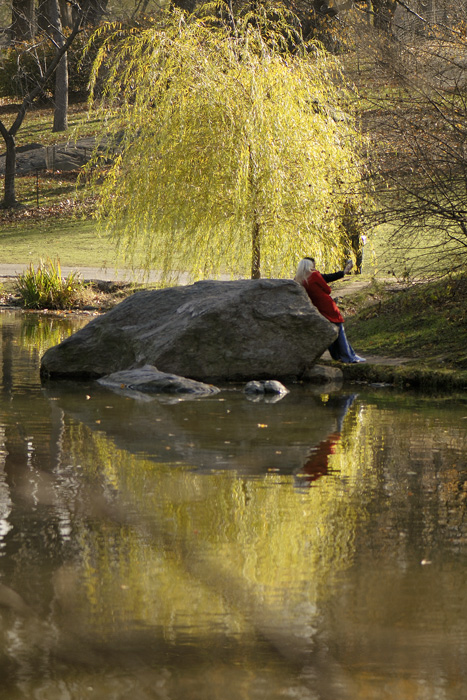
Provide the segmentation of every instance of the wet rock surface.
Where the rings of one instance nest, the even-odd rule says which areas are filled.
[[[141,367],[118,372],[102,377],[98,381],[101,385],[125,394],[137,397],[141,394],[162,394],[200,396],[205,396],[218,393],[220,390],[215,386],[176,375],[159,371],[151,365],[145,365]]]

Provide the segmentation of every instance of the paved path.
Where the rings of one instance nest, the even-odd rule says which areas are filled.
[[[66,276],[72,272],[78,272],[83,280],[96,279],[110,281],[136,281],[134,282],[147,281],[154,282],[159,280],[160,274],[156,271],[149,272],[149,278],[145,279],[143,271],[133,271],[126,269],[115,270],[113,267],[104,268],[90,267],[68,266],[61,265],[62,275]],[[344,296],[353,293],[370,285],[370,281],[360,278],[356,278],[352,276],[343,280],[336,291],[336,296]],[[15,277],[19,274],[23,273],[28,267],[30,263],[0,263],[0,278],[4,278]],[[182,284],[189,283],[188,275],[182,274],[180,280]],[[227,276],[221,276],[221,279],[231,279]]]
[[[394,367],[413,362],[410,358],[398,357],[393,357],[378,355],[369,355],[365,353],[364,356],[366,360],[366,364],[376,365],[394,366]],[[332,361],[331,355],[327,351],[319,358],[328,361]]]
[[[154,271],[150,273],[148,278],[145,279],[143,271],[135,272],[126,269],[116,270],[112,268],[80,267],[67,266],[61,265],[62,276],[66,277],[72,272],[78,272],[82,280],[103,280],[108,281],[141,282],[146,281],[153,282],[158,281],[160,274]],[[26,263],[0,263],[0,278],[12,278],[24,272],[30,265]],[[183,275],[181,281],[183,283],[187,282],[187,276]],[[36,263],[33,267],[37,268]]]

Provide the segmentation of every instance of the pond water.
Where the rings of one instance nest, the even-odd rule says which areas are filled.
[[[271,700],[289,698],[308,700],[457,700],[467,696],[467,397],[425,396],[354,384],[327,392],[295,384],[281,401],[248,400],[240,386],[228,387],[214,397],[179,402],[153,397],[143,400],[110,391],[94,383],[57,382],[40,385],[39,369],[41,353],[87,321],[5,312],[0,313],[1,348],[0,465],[0,698],[175,700]]]

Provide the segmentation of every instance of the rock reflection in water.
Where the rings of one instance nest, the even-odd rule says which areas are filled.
[[[295,392],[294,396],[283,396],[280,402],[268,401],[251,402],[243,393],[241,385],[236,389],[227,387],[217,396],[183,402],[160,396],[150,401],[141,401],[125,396],[119,396],[95,383],[90,384],[62,381],[45,384],[45,396],[56,401],[65,414],[112,439],[115,445],[134,454],[142,453],[162,462],[182,463],[197,469],[231,469],[243,474],[262,474],[275,469],[290,474],[302,464],[308,450],[335,432],[342,419],[342,403],[340,399],[325,405],[316,390]]]

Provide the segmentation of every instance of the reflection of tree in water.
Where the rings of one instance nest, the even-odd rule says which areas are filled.
[[[0,454],[0,478],[8,532],[1,534],[2,578],[0,582],[0,672],[3,686],[13,696],[21,683],[25,693],[34,696],[37,688],[46,693],[53,681],[47,678],[60,677],[60,669],[73,668],[79,677],[106,671],[108,685],[124,669],[131,673],[135,663],[154,684],[160,681],[162,667],[179,668],[173,697],[190,696],[176,693],[182,685],[190,686],[197,667],[210,649],[211,686],[228,698],[230,689],[221,690],[217,670],[227,664],[244,669],[247,686],[254,679],[291,689],[304,681],[296,681],[296,666],[317,654],[316,664],[322,671],[319,685],[331,686],[336,669],[330,658],[322,660],[314,630],[307,621],[293,623],[293,612],[305,593],[285,596],[289,574],[301,559],[306,523],[293,516],[287,524],[283,516],[298,506],[293,490],[282,488],[276,474],[263,474],[266,480],[241,480],[231,473],[194,474],[175,462],[146,462],[142,456],[117,448],[103,429],[105,413],[119,400],[107,392],[100,402],[94,394],[86,401],[86,391],[79,387],[76,406],[86,406],[90,428],[63,411],[59,401],[49,398],[33,378],[37,369],[34,345],[22,344],[18,331],[3,327],[2,341],[2,392],[5,411],[0,408],[4,454]],[[145,431],[169,412],[164,428],[191,423],[195,433],[213,419],[216,427],[230,421],[224,403],[198,404],[187,412],[170,407],[148,414]],[[254,407],[244,401],[246,426],[252,432],[242,448],[246,455],[256,439],[264,438],[267,447],[267,432],[258,427],[266,418],[259,418],[276,407]],[[342,520],[352,526],[353,508],[343,504]],[[219,441],[206,434],[206,450],[214,453]],[[245,442],[245,432],[231,425],[231,438],[241,433]],[[326,520],[326,507],[316,512],[316,517]],[[313,604],[304,603],[316,623]],[[111,426],[122,426],[121,414]],[[315,598],[314,585],[305,597]],[[297,552],[289,544],[302,541]],[[257,561],[257,552],[263,550],[264,557]],[[276,414],[266,414],[269,424]]]
[[[390,634],[404,599],[413,629],[425,629],[424,610],[436,610],[440,584],[446,593],[447,583],[418,563],[423,557],[452,549],[460,561],[467,541],[467,520],[461,507],[465,473],[460,456],[466,452],[465,420],[450,427],[448,414],[414,409],[395,394],[355,401],[354,395],[334,395],[322,400],[304,392],[294,408],[292,395],[272,407],[210,400],[182,406],[144,408],[124,399],[125,414],[116,412],[118,397],[81,387],[74,393],[63,385],[63,396],[49,396],[30,380],[36,370],[32,354],[18,346],[7,328],[2,329],[2,384],[0,472],[2,511],[11,530],[0,534],[0,674],[2,689],[8,696],[55,697],[58,689],[87,698],[87,686],[99,687],[95,697],[111,697],[120,682],[130,683],[136,697],[153,697],[152,690],[160,685],[169,697],[252,697],[261,682],[272,700],[286,695],[324,700],[340,697],[331,686],[341,667],[361,668],[370,654],[383,678],[385,670],[378,655],[378,637],[365,606],[372,605],[376,617],[387,609],[384,628]],[[202,450],[208,464],[224,439],[239,445],[246,456],[253,449],[273,455],[279,435],[284,469],[267,471],[254,460],[250,472],[194,469],[187,458]],[[145,435],[161,441],[161,459],[134,452]],[[305,484],[319,484],[319,488],[295,489],[291,463],[299,455]],[[385,589],[375,568],[375,553],[388,564]],[[453,609],[441,608],[449,624],[464,624]],[[449,595],[462,589],[460,564]],[[423,658],[416,653],[410,657],[411,669],[422,668]],[[354,629],[367,624],[364,644]],[[416,604],[422,590],[426,600],[423,610]],[[339,471],[339,478],[318,478]],[[361,697],[369,690],[363,678]],[[232,425],[237,410],[242,421]],[[295,446],[284,460],[286,446]],[[30,363],[24,370],[22,352]],[[418,573],[411,570],[415,555]],[[191,453],[184,448],[196,440]],[[14,596],[21,593],[25,607]],[[209,422],[213,431],[202,433]],[[292,424],[281,429],[282,419]]]
[[[14,335],[13,330],[9,325],[2,324],[1,333],[2,343],[1,348],[2,370],[2,385],[1,389],[2,393],[2,401],[8,401],[11,397],[13,382],[13,354],[14,356],[13,339]]]
[[[309,485],[321,477],[334,473],[329,464],[330,457],[336,452],[336,446],[340,442],[344,419],[357,394],[351,394],[342,396],[338,395],[330,397],[326,405],[334,409],[338,408],[336,430],[330,434],[316,446],[312,448],[304,464],[296,474],[297,481],[301,485]]]
[[[32,316],[25,315],[21,320],[21,333],[19,338],[19,342],[23,347],[28,348],[40,357],[49,348],[58,344],[74,332],[85,323],[83,320],[60,318],[53,316],[44,315]]]
[[[33,605],[43,600],[46,590],[52,595],[46,561],[53,566],[62,561],[64,540],[60,532],[59,504],[52,474],[59,458],[60,437],[63,429],[63,414],[57,406],[45,400],[34,378],[34,364],[31,360],[29,348],[24,348],[20,339],[26,320],[13,314],[13,321],[9,323],[3,317],[1,325],[1,366],[2,370],[0,420],[3,436],[3,443],[0,455],[1,504],[0,551],[3,556],[3,585],[9,584]],[[42,562],[38,569],[38,561]]]

